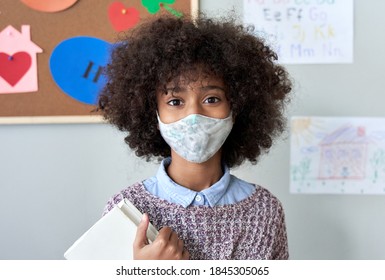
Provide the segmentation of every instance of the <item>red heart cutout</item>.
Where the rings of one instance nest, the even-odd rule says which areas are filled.
[[[109,19],[113,27],[116,31],[123,31],[128,29],[136,25],[139,21],[139,12],[136,8],[132,7],[126,8],[123,3],[119,2],[114,2],[109,5],[108,12]]]
[[[4,53],[0,53],[0,76],[5,80],[12,86],[18,83],[19,81],[25,74],[29,69],[31,65],[32,60],[30,55],[26,52],[18,52],[12,55]]]

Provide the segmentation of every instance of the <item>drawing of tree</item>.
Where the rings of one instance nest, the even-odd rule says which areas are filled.
[[[310,158],[303,158],[299,163],[299,164],[293,166],[292,169],[292,175],[293,181],[299,181],[302,183],[304,182],[307,176],[310,172],[311,161]]]
[[[370,162],[373,168],[373,183],[376,183],[379,178],[382,174],[381,173],[385,174],[385,151],[381,149],[380,149],[375,152],[374,152],[372,157],[370,158]]]

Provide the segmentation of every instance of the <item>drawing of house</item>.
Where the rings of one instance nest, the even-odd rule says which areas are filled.
[[[31,40],[30,29],[30,25],[21,25],[21,32],[14,28],[13,26],[9,25],[0,32],[0,94],[6,94],[24,92],[33,92],[38,90],[37,59],[37,53],[41,53],[42,49],[33,42]]]
[[[339,128],[328,135],[320,142],[320,154],[319,179],[323,180],[332,179],[356,179],[360,180],[365,178],[365,174],[367,158],[367,149],[369,141],[368,137],[366,135],[365,127],[360,126],[344,125]]]

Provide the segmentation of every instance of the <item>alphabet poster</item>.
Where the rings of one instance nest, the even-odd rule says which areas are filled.
[[[257,36],[263,36],[277,53],[279,58],[279,62],[289,64],[299,64],[348,63],[353,63],[353,0],[243,0],[244,22],[255,26],[255,32]]]
[[[385,118],[307,117],[293,117],[291,121],[291,144],[290,189],[292,193],[353,194],[385,194]]]

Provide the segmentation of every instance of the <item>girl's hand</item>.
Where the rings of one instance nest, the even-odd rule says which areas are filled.
[[[153,243],[149,244],[146,236],[146,232],[149,224],[149,219],[147,214],[144,214],[140,223],[137,229],[136,237],[133,245],[134,255],[134,260],[148,260],[152,259],[159,260],[189,260],[189,253],[184,249],[184,245],[183,241],[179,239],[176,233],[172,231],[170,227],[165,227],[160,230],[158,235]]]

